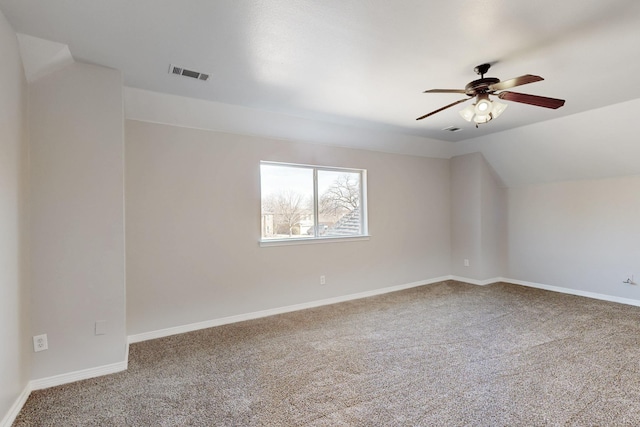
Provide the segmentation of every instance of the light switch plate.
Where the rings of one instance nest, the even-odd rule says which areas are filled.
[[[107,334],[107,321],[105,320],[99,320],[95,322],[95,335],[103,335]]]

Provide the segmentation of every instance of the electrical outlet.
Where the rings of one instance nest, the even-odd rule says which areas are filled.
[[[38,352],[43,351],[48,349],[48,342],[46,333],[41,335],[38,335],[33,337],[34,352]]]
[[[465,267],[469,267],[470,265],[469,259],[464,259],[464,265]]]
[[[324,275],[321,275],[320,278],[320,285],[325,285],[326,283],[326,279]]]

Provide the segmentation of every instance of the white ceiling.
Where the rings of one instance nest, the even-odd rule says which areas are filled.
[[[76,60],[121,69],[128,87],[231,104],[311,119],[450,141],[459,141],[640,98],[640,3],[636,0],[465,0],[446,1],[404,0],[137,0],[0,0],[0,8],[17,32],[67,45]],[[494,64],[488,75],[504,80],[528,73],[543,76],[545,81],[519,87],[515,91],[566,99],[566,105],[556,111],[511,102],[502,117],[477,129],[457,115],[460,105],[418,122],[415,118],[459,99],[461,95],[420,93],[430,88],[460,88],[477,77],[472,68],[485,61]],[[168,74],[169,63],[212,74],[208,83]],[[451,125],[464,128],[461,132],[451,133],[440,130]]]

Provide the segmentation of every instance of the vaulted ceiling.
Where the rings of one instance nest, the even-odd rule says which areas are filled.
[[[214,0],[109,0],[0,0],[0,8],[17,32],[67,45],[76,60],[121,69],[127,87],[199,99],[293,116],[297,118],[451,142],[478,141],[478,146],[488,145],[487,136],[538,124],[543,135],[546,122],[601,108],[640,99],[640,3],[636,0],[537,0],[533,1],[485,0],[428,1],[420,0]],[[505,80],[525,74],[541,75],[546,80],[512,89],[519,92],[566,99],[566,105],[557,111],[511,102],[501,117],[476,129],[458,115],[465,103],[418,122],[415,118],[464,97],[456,94],[423,94],[423,90],[435,88],[460,88],[477,77],[472,68],[487,61],[493,66],[487,75]],[[211,74],[207,82],[169,74],[170,64]],[[454,133],[441,130],[451,125],[463,129]],[[617,125],[634,126],[633,119]],[[456,151],[469,151],[463,144]]]

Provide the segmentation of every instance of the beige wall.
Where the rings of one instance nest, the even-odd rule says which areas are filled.
[[[506,274],[507,258],[507,190],[489,163],[478,153],[481,157],[480,168],[481,196],[481,216],[480,220],[481,236],[482,269],[479,277],[485,280],[491,278],[502,277]]]
[[[451,273],[457,276],[479,279],[482,271],[481,254],[481,227],[480,223],[482,203],[481,184],[481,155],[476,153],[451,158]],[[469,260],[469,267],[464,266],[464,259]]]
[[[31,315],[31,335],[48,333],[49,350],[32,354],[32,377],[36,379],[126,361],[124,249],[124,160],[122,84],[119,71],[90,65],[76,63],[30,84],[29,91],[30,170],[30,260],[32,302]],[[94,335],[94,324],[98,319],[107,321],[106,335]]]
[[[557,183],[508,189],[508,196],[508,262],[508,278],[631,299],[640,300],[640,287],[621,283],[632,274],[636,274],[636,281],[640,284],[640,247],[638,243],[640,234],[640,176]]]
[[[506,270],[506,192],[494,172],[479,152],[453,157],[451,162],[451,273],[456,276],[482,281],[503,276]],[[464,259],[469,260],[469,266],[464,265]]]
[[[28,384],[29,371],[28,288],[26,274],[25,222],[26,192],[26,156],[27,138],[26,123],[27,89],[24,77],[15,34],[0,11],[0,93],[0,349],[0,424]]]
[[[449,274],[449,160],[295,143],[127,120],[126,129],[127,314],[129,334],[137,334],[240,314],[416,282]],[[259,248],[260,226],[260,160],[360,168],[368,170],[369,240],[363,241]],[[326,275],[326,286],[319,285],[319,275]]]

